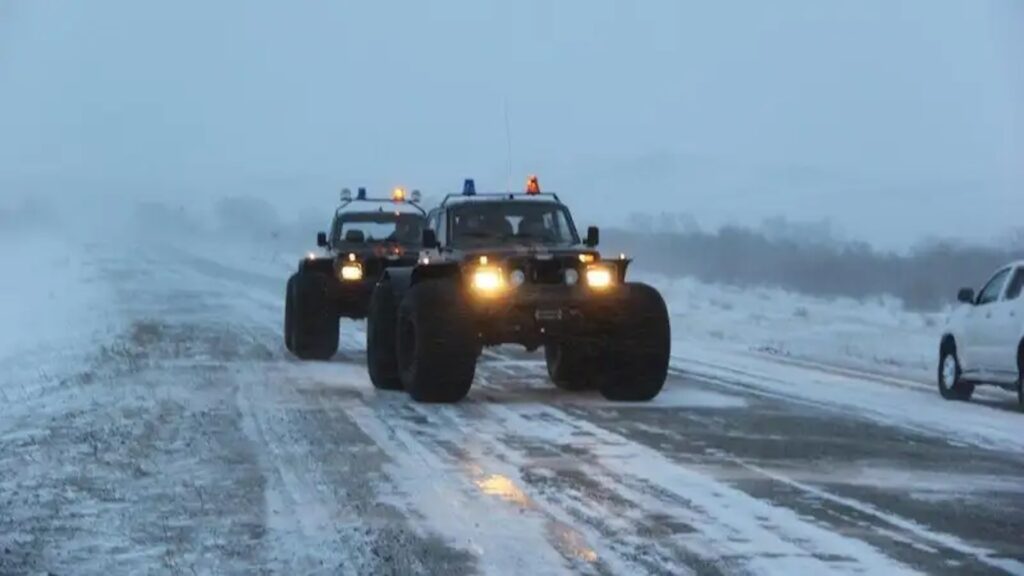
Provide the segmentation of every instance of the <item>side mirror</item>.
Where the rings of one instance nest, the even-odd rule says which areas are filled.
[[[975,291],[971,288],[962,288],[958,293],[957,300],[962,303],[971,304],[975,303]]]
[[[598,246],[600,239],[600,235],[598,227],[594,226],[590,226],[587,230],[587,233],[585,241],[585,245],[592,248]]]
[[[325,232],[317,232],[317,247],[326,247],[328,244],[327,240],[327,236]]]
[[[424,248],[429,249],[433,249],[438,247],[439,245],[435,231],[431,229],[423,229],[421,236],[421,244]]]
[[[354,229],[356,230],[348,230],[345,235],[345,242],[350,243],[361,243],[365,242],[365,236],[362,230]]]

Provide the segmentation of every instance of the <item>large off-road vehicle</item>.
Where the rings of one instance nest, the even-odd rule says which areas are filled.
[[[422,235],[420,259],[412,265],[389,267],[381,276],[371,298],[367,330],[367,361],[372,384],[381,389],[406,389],[417,402],[457,402],[469,392],[482,346],[516,343],[531,351],[544,347],[548,371],[555,385],[566,390],[598,389],[608,400],[647,401],[657,396],[666,380],[670,353],[670,324],[665,302],[656,290],[645,284],[625,281],[630,260],[623,255],[607,260],[596,251],[600,232],[593,226],[581,240],[568,209],[555,194],[542,194],[535,178],[529,179],[526,194],[477,194],[472,180],[467,180],[462,194],[447,196],[440,206],[430,212]]]
[[[405,190],[397,187],[389,198],[368,198],[364,188],[359,188],[355,200],[348,189],[342,190],[342,201],[335,213],[329,233],[319,232],[316,239],[321,253],[311,253],[299,263],[297,272],[287,282],[284,327],[284,338],[287,349],[302,359],[326,360],[336,353],[339,341],[339,317],[365,318],[372,291],[382,272],[392,266],[412,266],[417,261],[426,211],[419,206],[419,193],[414,191],[407,199]]]

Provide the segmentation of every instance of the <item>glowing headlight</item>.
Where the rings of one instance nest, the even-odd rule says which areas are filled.
[[[342,281],[358,281],[363,279],[363,270],[361,265],[357,263],[346,263],[341,267],[340,274]]]
[[[576,285],[579,281],[579,272],[574,269],[567,269],[564,275],[565,281],[567,285],[572,286]]]
[[[510,282],[513,287],[518,287],[525,283],[526,278],[525,273],[521,270],[514,270],[510,276]]]
[[[504,289],[505,285],[504,277],[501,269],[496,267],[488,266],[481,266],[472,272],[471,283],[472,288],[482,293],[493,294],[499,292]]]
[[[601,289],[609,288],[614,282],[614,277],[612,269],[606,266],[590,266],[586,271],[586,278],[587,284],[590,288]]]

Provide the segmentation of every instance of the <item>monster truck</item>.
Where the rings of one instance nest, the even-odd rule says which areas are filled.
[[[354,200],[347,189],[342,191],[342,202],[334,214],[330,233],[320,232],[317,237],[320,254],[311,253],[299,262],[297,272],[287,281],[284,326],[285,347],[299,358],[306,360],[326,360],[336,353],[339,341],[339,318],[365,318],[373,289],[382,272],[392,266],[411,266],[417,259],[426,212],[419,205],[419,193],[414,191],[408,199],[403,188],[395,189],[390,198],[368,198],[364,188],[360,188]]]
[[[415,401],[451,403],[467,396],[483,346],[518,343],[531,352],[543,347],[549,376],[556,386],[569,391],[597,389],[605,398],[616,401],[648,401],[661,391],[667,376],[670,352],[670,324],[665,302],[657,290],[645,284],[625,281],[630,260],[623,255],[607,260],[598,253],[599,230],[592,226],[581,240],[567,206],[554,194],[542,193],[535,178],[530,178],[526,193],[477,194],[472,180],[466,180],[462,194],[450,195],[427,216],[427,225],[422,234],[420,259],[412,265],[389,267],[380,277],[371,299],[367,328],[367,362],[372,385],[382,389],[405,389]]]

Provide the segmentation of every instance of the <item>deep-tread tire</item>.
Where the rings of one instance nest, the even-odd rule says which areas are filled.
[[[975,388],[973,383],[963,380],[961,376],[961,369],[956,346],[953,341],[948,340],[941,344],[937,379],[938,387],[941,397],[947,400],[965,401],[970,400]],[[943,370],[948,357],[951,358],[955,366],[955,375],[952,383],[948,382]]]
[[[377,389],[392,390],[402,390],[403,386],[398,369],[397,346],[397,328],[398,308],[393,290],[389,281],[385,279],[380,281],[375,287],[371,297],[367,318],[366,343],[368,372],[372,383]]]
[[[605,351],[600,355],[599,388],[602,395],[609,400],[639,402],[651,400],[659,394],[667,378],[671,351],[671,328],[667,307],[660,293],[649,285],[638,283],[629,283],[624,286],[628,293],[622,312],[610,328],[604,345]]]
[[[597,388],[594,370],[596,357],[595,353],[582,340],[569,340],[560,342],[549,342],[544,348],[546,364],[549,376],[556,387],[568,391],[583,391]]]
[[[402,300],[398,312],[398,362],[400,378],[404,387],[413,399],[419,402],[442,403],[454,403],[467,396],[475,374],[478,347],[473,319],[460,286],[454,281],[440,279],[424,281],[411,287]]]
[[[286,349],[294,354],[293,344],[294,318],[293,285],[296,283],[294,274],[288,281],[286,287],[286,300],[285,305],[283,335]]]
[[[331,279],[323,274],[307,272],[298,272],[289,279],[286,306],[286,331],[290,326],[290,339],[286,334],[286,344],[290,342],[289,350],[299,358],[305,360],[328,360],[338,351],[339,337],[339,316],[329,300],[328,289]]]

